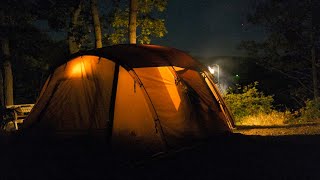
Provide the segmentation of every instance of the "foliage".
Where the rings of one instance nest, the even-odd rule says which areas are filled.
[[[57,31],[67,32],[70,25],[70,14],[77,4],[83,3],[83,8],[80,15],[80,23],[73,28],[72,32],[78,44],[82,45],[81,48],[84,49],[93,48],[94,44],[91,42],[92,24],[92,18],[90,12],[90,8],[89,1],[81,0],[72,0],[68,1],[60,0],[37,0],[36,3],[39,10],[38,14],[40,19],[48,21],[48,25],[52,30]],[[162,38],[167,32],[163,15],[167,5],[167,0],[139,0],[137,23],[137,41],[142,44],[150,44],[152,38]],[[129,8],[129,0],[113,0],[104,4],[100,3],[100,8],[102,8],[101,15],[102,16],[101,23],[103,27],[104,37],[103,39],[107,40],[108,45],[123,43],[126,43],[128,38]]]
[[[320,99],[314,100],[307,100],[304,107],[292,113],[288,110],[281,112],[274,110],[272,105],[273,101],[273,97],[264,95],[261,91],[260,93],[257,88],[258,82],[245,86],[229,89],[227,93],[224,98],[234,117],[236,125],[271,126],[275,125],[294,124],[301,123],[320,122]]]
[[[67,0],[69,1],[61,0],[36,0],[36,4],[39,10],[37,11],[38,19],[43,20],[47,22],[50,29],[56,32],[72,33],[73,37],[75,37],[75,41],[80,45],[81,49],[93,48],[93,43],[90,38],[90,34],[92,31],[90,10],[90,6],[89,1],[79,0]],[[79,23],[76,24],[71,24],[71,15],[74,10],[81,3],[83,3],[79,18]],[[71,26],[72,25],[72,29]]]
[[[162,38],[167,32],[165,25],[165,20],[160,15],[165,11],[167,4],[167,0],[139,0],[138,10],[137,25],[137,42],[144,44],[150,44],[153,37]],[[128,6],[129,4],[128,0],[119,0],[115,3],[111,19],[110,20],[112,28],[111,33],[108,38],[111,44],[117,44],[126,42],[128,38],[129,10]]]
[[[311,48],[314,44],[319,44],[319,28],[319,18],[315,18],[320,11],[315,11],[320,5],[320,1],[306,0],[292,0],[288,1],[284,0],[265,0],[257,3],[253,12],[248,15],[248,22],[252,24],[257,25],[263,28],[267,36],[265,40],[261,41],[244,41],[240,44],[240,48],[246,50],[247,54],[252,57],[260,64],[273,71],[278,72],[287,77],[294,80],[294,83],[288,84],[288,94],[292,95],[299,103],[303,103],[304,100],[311,97],[313,92],[311,70]],[[311,38],[312,33],[315,37]],[[319,51],[319,45],[317,51]]]
[[[20,30],[22,29],[20,27],[26,24],[30,24],[31,22],[35,20],[35,15],[33,12],[34,10],[32,1],[28,0],[24,1],[14,0],[1,0],[0,3],[0,37],[6,37],[10,36],[11,32],[15,30],[15,29]]]
[[[254,82],[256,83],[245,86],[241,87],[239,86],[235,89],[229,89],[228,93],[224,97],[227,105],[230,109],[235,119],[236,123],[239,123],[242,118],[246,116],[250,116],[259,114],[260,113],[269,113],[272,111],[272,107],[273,97],[271,96],[266,96],[262,93],[264,92],[259,92],[257,88],[258,82]]]
[[[35,25],[38,19],[41,16],[38,2],[33,0],[18,1],[16,0],[5,0],[0,2],[0,14],[6,14],[0,18],[0,38],[4,37],[9,39],[9,50],[11,54],[10,60],[11,60],[14,82],[14,95],[16,104],[23,103],[34,103],[45,80],[47,78],[49,66],[55,63],[56,59],[58,59],[62,56],[64,56],[64,51],[61,47],[61,43],[54,43],[46,33],[40,31]]]
[[[47,34],[42,32],[35,27],[31,25],[23,27],[24,31],[22,32],[15,32],[15,36],[11,40],[11,59],[12,67],[14,78],[14,83],[15,103],[34,103],[39,94],[39,92],[43,84],[46,79],[49,72],[49,68],[56,64],[58,60],[65,59],[67,53],[66,48],[64,42],[53,42]]]
[[[300,122],[315,122],[315,121],[319,122],[320,118],[320,99],[316,99],[318,100],[308,100],[305,102],[306,106],[301,108],[298,112],[300,115],[300,117],[296,119]]]
[[[80,18],[80,23],[71,30],[76,39],[77,43],[82,44],[81,49],[86,49],[93,48],[92,37],[92,22],[89,1],[85,0],[71,0],[67,1],[61,0],[27,0],[23,1],[13,0],[5,0],[0,2],[0,37],[9,37],[10,43],[10,51],[12,55],[12,67],[14,75],[15,103],[33,103],[37,97],[41,87],[47,77],[50,68],[58,64],[58,60],[64,60],[68,54],[65,40],[57,42],[53,41],[50,36],[52,32],[59,32],[60,35],[67,35],[69,30],[71,13],[80,3],[83,3]],[[152,37],[162,37],[166,32],[165,26],[161,14],[166,9],[167,1],[157,0],[145,0],[139,2],[138,31],[138,42],[143,43],[150,42]],[[110,26],[105,26],[105,31],[110,30],[106,33],[114,32],[112,37],[125,37],[116,42],[124,42],[127,38],[127,25],[121,22],[127,22],[128,16],[121,16],[127,14],[126,10],[129,3],[124,0],[114,0],[111,7],[107,6],[100,1],[100,10],[104,9],[102,13],[103,17],[102,21]],[[113,18],[117,18],[115,22]],[[34,26],[36,24],[38,28]]]
[[[8,49],[9,56],[7,57],[10,62],[13,73],[14,89],[15,97],[19,96],[19,92],[16,91],[20,83],[24,84],[21,89],[31,85],[33,80],[24,81],[17,77],[29,77],[25,70],[22,73],[21,69],[27,69],[31,67],[27,65],[31,57],[34,61],[39,61],[34,57],[39,57],[39,52],[43,50],[44,42],[48,42],[47,36],[40,33],[33,25],[33,24],[37,17],[36,8],[33,6],[35,5],[33,0],[20,1],[14,0],[5,0],[0,2],[0,39],[4,39],[7,41]],[[1,51],[1,59],[0,63],[3,63],[4,59],[5,59]],[[10,74],[5,73],[2,75],[6,76],[11,77]],[[30,95],[30,90],[25,93]],[[6,98],[11,99],[11,96],[7,96]],[[4,84],[1,84],[0,87],[2,88]],[[7,83],[11,81],[7,81],[3,83]],[[11,94],[12,91],[7,91]],[[16,103],[20,103],[17,100]]]

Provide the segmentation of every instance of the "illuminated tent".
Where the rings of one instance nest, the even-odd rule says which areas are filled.
[[[183,52],[176,49],[152,45],[117,45],[89,51],[74,55],[70,60],[53,71],[44,86],[37,102],[29,115],[25,120],[23,125],[23,129],[33,129],[39,132],[61,136],[91,135],[110,138],[112,144],[129,145],[146,148],[153,152],[158,152],[166,148],[176,147],[195,140],[208,137],[214,134],[229,131],[232,126],[232,119],[213,81],[212,75],[208,73],[206,68]]]

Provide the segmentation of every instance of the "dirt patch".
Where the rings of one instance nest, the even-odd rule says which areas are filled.
[[[320,135],[320,124],[318,123],[315,123],[311,124],[299,124],[295,125],[275,126],[239,126],[232,132],[236,133],[240,133],[246,135],[251,135],[270,136],[276,136],[295,135]]]

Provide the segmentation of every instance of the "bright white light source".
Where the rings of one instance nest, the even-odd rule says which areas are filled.
[[[211,74],[214,74],[215,72],[215,70],[209,66],[208,65],[208,69]]]

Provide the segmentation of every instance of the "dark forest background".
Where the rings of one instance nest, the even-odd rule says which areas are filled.
[[[35,102],[43,84],[53,68],[60,63],[67,60],[71,53],[99,47],[96,42],[100,39],[102,47],[120,43],[129,43],[128,33],[131,0],[72,0],[68,1],[60,0],[1,0],[0,5],[0,34],[1,44],[0,61],[1,65],[0,80],[0,97],[2,105],[10,103],[10,97],[13,92],[14,104],[29,103]],[[243,51],[243,57],[215,57],[209,58],[195,57],[206,64],[221,64],[221,81],[232,88],[237,84],[244,85],[259,81],[258,89],[269,95],[274,95],[274,105],[280,109],[291,108],[295,109],[305,105],[306,100],[319,98],[319,69],[320,27],[319,12],[320,2],[315,0],[267,0],[257,1],[253,0],[251,6],[252,11],[248,12],[246,23],[264,28],[266,36],[261,41],[244,41],[237,47]],[[138,44],[147,44],[152,43],[154,39],[164,37],[167,32],[165,24],[166,10],[169,2],[161,0],[137,0],[138,5],[137,22],[137,35],[136,39]],[[97,36],[97,20],[99,20],[100,36]],[[13,81],[10,86],[10,77]]]

